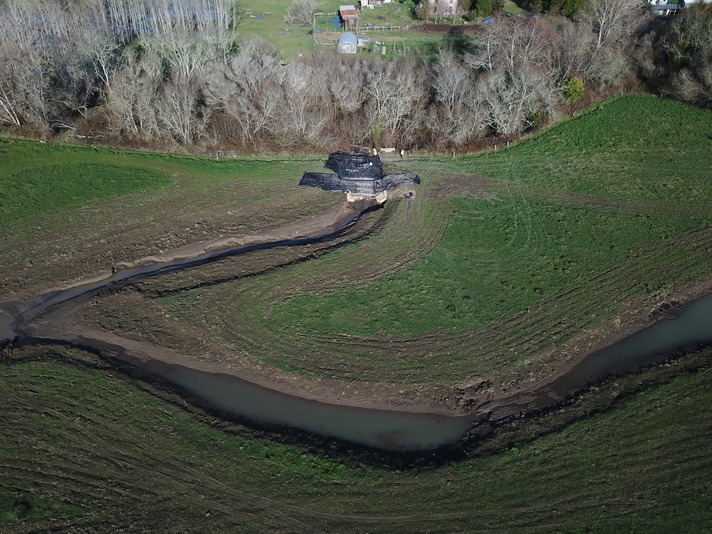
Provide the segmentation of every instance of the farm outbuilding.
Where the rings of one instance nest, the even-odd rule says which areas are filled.
[[[342,5],[339,9],[339,16],[341,20],[342,27],[347,30],[354,29],[358,27],[358,23],[359,15],[354,5]]]
[[[673,13],[696,4],[705,4],[712,3],[712,0],[643,0],[644,4],[648,4],[657,14],[667,15]]]
[[[337,52],[347,54],[356,54],[358,45],[358,40],[357,36],[352,33],[346,32],[339,37],[337,44]]]

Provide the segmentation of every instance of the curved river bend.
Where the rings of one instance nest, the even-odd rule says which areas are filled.
[[[688,304],[675,318],[664,319],[627,338],[584,358],[567,372],[544,383],[534,393],[518,394],[482,405],[475,415],[456,417],[432,414],[361,408],[320,402],[290,395],[225,374],[203,372],[186,366],[159,361],[139,362],[122,348],[96,340],[83,339],[78,346],[131,363],[168,380],[224,412],[259,422],[297,429],[385,450],[414,451],[430,450],[457,442],[474,426],[486,420],[497,421],[518,413],[544,408],[609,375],[634,370],[660,361],[673,352],[689,350],[712,343],[712,294]],[[14,340],[18,345],[50,343],[50,339],[34,338],[27,330],[31,321],[44,314],[60,313],[63,304],[110,289],[120,287],[144,278],[216,261],[225,257],[271,247],[296,246],[327,240],[343,234],[359,215],[355,215],[344,222],[333,232],[312,238],[296,239],[210,252],[194,258],[134,268],[118,272],[106,280],[45,295],[23,305],[21,313],[14,319],[0,313],[0,340]]]
[[[497,421],[525,412],[544,408],[610,375],[633,371],[662,361],[674,352],[696,349],[702,345],[712,344],[712,293],[689,304],[677,317],[664,319],[608,347],[589,355],[567,372],[545,383],[537,390],[482,405],[476,414],[457,417],[432,414],[361,408],[320,402],[283,393],[228,375],[201,371],[184,366],[155,360],[145,363],[139,363],[122,357],[116,347],[111,348],[112,353],[170,381],[224,412],[260,422],[297,429],[385,450],[402,451],[423,451],[457,443],[473,427],[486,421]]]

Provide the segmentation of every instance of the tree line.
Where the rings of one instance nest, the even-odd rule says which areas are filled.
[[[42,136],[61,129],[105,143],[160,147],[181,146],[220,151],[228,147],[249,151],[297,148],[322,150],[353,145],[467,148],[495,135],[513,137],[554,120],[583,94],[594,96],[616,89],[646,89],[708,107],[712,101],[712,72],[710,52],[712,9],[689,9],[676,18],[655,18],[645,14],[637,3],[624,0],[592,0],[573,17],[503,18],[498,23],[481,25],[473,36],[444,43],[433,58],[405,57],[390,61],[338,55],[330,50],[285,65],[273,48],[257,38],[236,39],[239,13],[232,0],[6,0],[0,6],[0,124],[28,136]]]

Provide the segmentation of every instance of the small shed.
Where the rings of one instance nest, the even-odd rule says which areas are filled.
[[[354,5],[342,5],[339,9],[339,14],[341,21],[342,27],[347,30],[357,28],[358,24],[359,15]]]
[[[358,45],[358,40],[357,36],[352,33],[346,32],[339,37],[337,44],[337,52],[345,54],[356,54]]]

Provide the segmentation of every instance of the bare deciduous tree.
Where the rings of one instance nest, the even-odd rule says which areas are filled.
[[[343,114],[352,114],[362,109],[366,96],[367,66],[361,61],[354,61],[350,58],[346,59],[340,56],[330,54],[326,56],[319,56],[319,62],[329,74],[328,82],[329,90],[335,104],[336,113]]]
[[[635,13],[638,3],[633,0],[590,0],[587,10],[585,12],[585,20],[587,20],[591,27],[595,36],[595,44],[597,50],[601,49],[605,44],[617,40],[624,31],[627,24]]]
[[[200,138],[209,119],[210,111],[202,102],[203,83],[200,71],[193,71],[189,76],[180,71],[174,71],[170,80],[162,85],[158,96],[154,103],[157,122],[161,127],[166,129],[175,140],[184,145],[188,145]]]
[[[317,6],[316,0],[293,0],[287,9],[285,16],[285,20],[287,24],[299,26],[312,26],[314,19],[314,12]]]
[[[276,124],[276,130],[280,132],[282,145],[288,145],[303,140],[313,144],[320,144],[322,130],[329,118],[327,107],[324,99],[328,93],[328,84],[324,71],[319,71],[311,64],[300,62],[294,62],[286,67],[283,85],[284,97],[281,108],[280,120]]]
[[[447,141],[457,145],[465,142],[481,132],[483,126],[481,101],[477,97],[475,91],[476,71],[470,70],[467,65],[462,62],[453,51],[445,49],[440,51],[438,59],[434,65],[431,84],[434,91],[435,99],[438,104],[434,114],[432,129]]]
[[[420,71],[410,62],[380,62],[371,63],[366,91],[370,98],[367,105],[367,114],[369,118],[375,144],[391,144],[408,135],[414,128],[413,119],[421,111],[426,92],[424,87],[425,73]]]
[[[147,139],[161,136],[156,118],[154,102],[163,79],[162,67],[160,58],[155,55],[145,53],[139,57],[131,51],[127,51],[120,67],[112,75],[108,99],[107,110],[113,115],[116,129],[115,133],[129,138],[134,137]]]
[[[277,121],[277,113],[282,97],[282,84],[284,76],[284,70],[277,59],[276,52],[263,42],[255,39],[249,39],[241,43],[241,52],[226,66],[215,66],[207,77],[206,94],[208,104],[220,109],[237,122],[240,135],[240,141],[246,145],[254,144],[271,131],[273,121]]]

